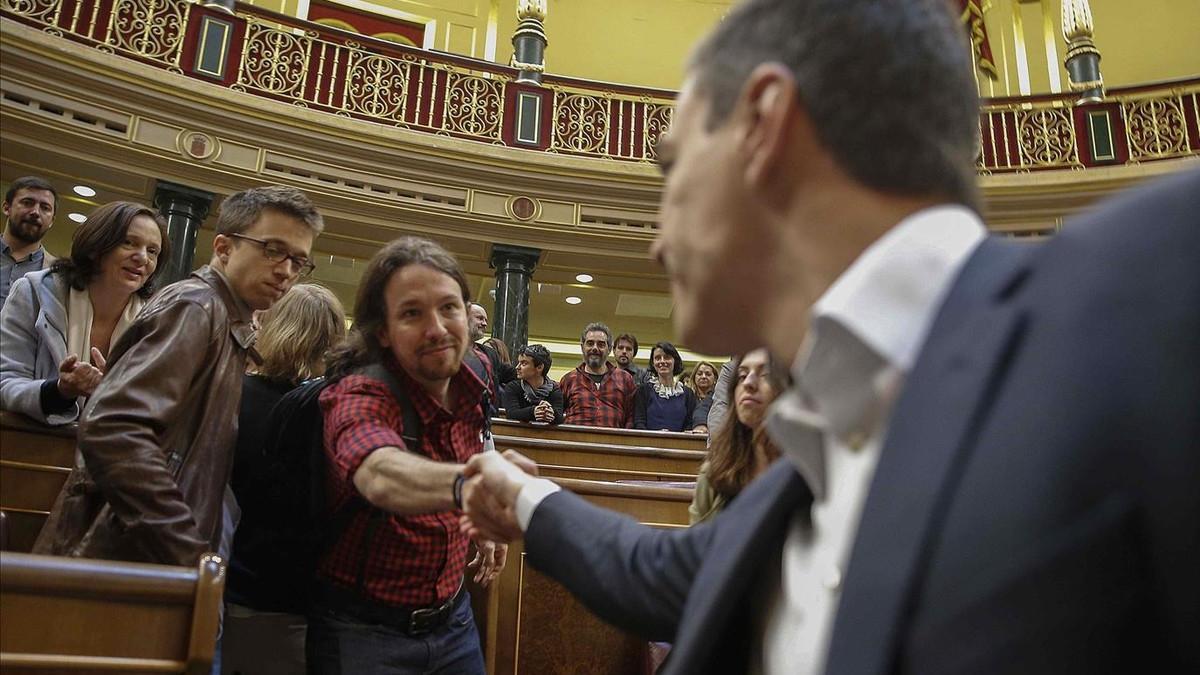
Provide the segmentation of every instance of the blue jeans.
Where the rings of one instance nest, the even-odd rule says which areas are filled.
[[[329,608],[315,608],[310,616],[306,646],[308,671],[312,675],[485,675],[485,669],[478,635],[470,607],[469,594],[464,592],[446,623],[432,632],[413,637],[391,626],[364,622],[351,615]]]

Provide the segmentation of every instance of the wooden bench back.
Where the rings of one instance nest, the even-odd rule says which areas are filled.
[[[0,672],[6,675],[60,673],[126,673],[130,672],[206,674],[211,670],[226,566],[220,557],[207,553],[195,568],[4,553],[0,555]]]
[[[0,508],[6,515],[7,537],[7,549],[26,552],[30,550],[74,464],[76,427],[72,425],[61,427],[46,427],[11,413],[0,413]]]

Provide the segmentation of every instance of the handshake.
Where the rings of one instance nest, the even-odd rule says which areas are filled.
[[[513,450],[507,450],[502,454],[495,451],[484,452],[471,458],[465,466],[463,474],[466,480],[463,484],[462,503],[464,514],[460,519],[460,530],[476,540],[483,539],[506,543],[522,538],[523,528],[517,517],[517,499],[521,489],[536,479],[538,472],[536,463]]]

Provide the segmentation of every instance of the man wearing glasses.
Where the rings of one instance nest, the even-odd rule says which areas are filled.
[[[250,189],[228,197],[221,206],[211,263],[156,294],[113,348],[104,379],[86,405],[79,424],[78,445],[82,461],[71,474],[34,549],[38,553],[193,566],[204,552],[221,550],[222,539],[233,535],[222,516],[237,432],[236,423],[247,356],[256,360],[251,313],[269,308],[314,267],[310,259],[313,241],[323,227],[321,216],[302,191],[276,186]]]

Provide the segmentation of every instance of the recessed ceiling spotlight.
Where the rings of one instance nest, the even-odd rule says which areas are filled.
[[[68,215],[69,219],[77,223],[82,223],[87,220],[87,216],[81,213],[73,212]]]
[[[73,187],[73,191],[79,196],[87,198],[94,197],[97,193],[95,189],[85,185],[77,185]]]
[[[576,280],[581,283],[588,283],[592,282],[594,278],[591,274],[582,273],[575,276]]]
[[[569,296],[564,299],[567,304],[576,305],[580,304],[583,300],[579,297],[575,296]]]

